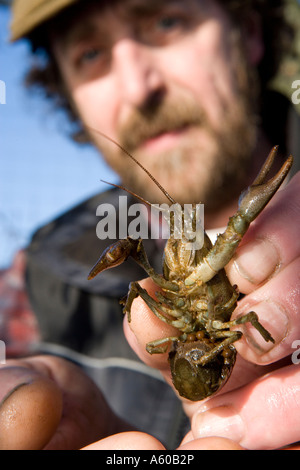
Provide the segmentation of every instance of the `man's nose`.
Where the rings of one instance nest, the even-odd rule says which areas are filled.
[[[115,45],[113,53],[113,70],[115,75],[116,83],[119,88],[117,93],[122,97],[123,103],[130,107],[141,108],[145,107],[152,97],[157,97],[163,94],[164,86],[164,82],[162,72],[160,68],[158,59],[154,51],[148,46],[138,42],[133,39],[126,38],[121,40]]]

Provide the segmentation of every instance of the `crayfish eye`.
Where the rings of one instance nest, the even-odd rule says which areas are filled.
[[[169,354],[169,360],[171,368],[172,378],[175,387],[178,391],[180,395],[192,401],[198,401],[208,397],[220,390],[228,379],[234,366],[236,353],[234,346],[227,348],[225,355],[221,353],[211,359],[203,366],[199,364],[199,360],[205,355],[209,355],[210,352],[216,345],[199,339],[193,342],[185,342],[178,341],[173,343],[173,347]]]

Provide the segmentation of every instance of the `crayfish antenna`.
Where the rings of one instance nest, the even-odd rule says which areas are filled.
[[[151,203],[140,196],[139,196],[135,193],[131,191],[125,187],[124,186],[112,183],[106,181],[101,179],[100,181],[114,187],[116,187],[120,189],[125,191],[138,199],[145,204],[150,206],[151,208],[152,204]]]
[[[113,139],[102,132],[89,126],[87,126],[89,129],[97,133],[108,140],[113,143],[128,156],[146,173],[172,204],[176,204],[176,202],[169,194],[160,184],[146,168],[137,160],[123,147],[117,142]],[[130,192],[125,188],[121,188],[128,192]],[[137,195],[134,196],[138,197]]]
[[[158,205],[151,204],[151,203],[135,193],[131,191],[125,187],[124,186],[112,183],[106,181],[101,179],[100,181],[104,183],[120,189],[125,191],[133,196],[139,200],[143,203],[151,207],[152,208],[158,209],[158,210],[163,212],[168,210],[161,207],[156,206]]]

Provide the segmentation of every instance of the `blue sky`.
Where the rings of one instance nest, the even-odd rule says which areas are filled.
[[[9,9],[0,6],[0,80],[5,82],[6,104],[0,104],[0,269],[9,265],[16,250],[26,245],[35,229],[75,204],[102,190],[104,186],[100,179],[113,182],[117,182],[117,177],[104,163],[97,152],[89,147],[80,147],[72,142],[62,128],[63,118],[52,111],[49,105],[40,99],[34,98],[23,88],[22,79],[30,61],[27,45],[24,41],[14,45],[8,42]]]

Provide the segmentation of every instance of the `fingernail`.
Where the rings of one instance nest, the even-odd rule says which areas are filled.
[[[244,314],[253,311],[257,314],[259,321],[263,326],[271,335],[275,342],[267,341],[264,339],[257,329],[252,326],[251,323],[246,323],[238,326],[238,329],[242,331],[249,346],[254,349],[256,354],[262,355],[271,350],[280,343],[287,335],[289,327],[289,318],[283,305],[273,301],[267,300],[255,304],[247,305],[247,309],[246,313],[243,306]],[[238,314],[238,317],[243,316]]]
[[[33,378],[36,374],[35,372],[29,369],[25,369],[20,367],[9,367],[0,369],[0,379],[1,383],[0,396],[0,406],[16,391],[21,387],[30,383],[31,383]]]
[[[279,255],[277,249],[269,240],[263,239],[250,242],[239,249],[237,257],[234,261],[234,265],[239,274],[244,278],[253,284],[259,284],[269,278],[277,269],[280,263]]]
[[[0,408],[6,401],[9,397],[13,395],[13,393],[20,389],[22,387],[29,384],[28,382],[25,382],[17,385],[12,389],[8,391],[8,392],[1,401],[0,404]]]
[[[243,439],[245,432],[245,427],[242,418],[231,405],[228,406],[219,406],[197,414],[194,418],[193,427],[195,438],[212,437],[212,436],[219,437],[224,437],[233,440],[238,443]]]

